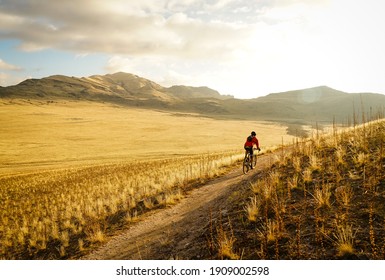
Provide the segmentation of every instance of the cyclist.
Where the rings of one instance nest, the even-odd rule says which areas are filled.
[[[254,144],[259,152],[260,151],[259,142],[257,138],[256,139],[256,135],[255,131],[252,131],[250,136],[248,136],[244,145],[245,150],[250,153],[250,158],[254,157],[253,156],[253,150]],[[251,169],[253,169],[252,165],[251,164]]]

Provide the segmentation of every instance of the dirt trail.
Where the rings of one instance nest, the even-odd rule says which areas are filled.
[[[114,237],[99,248],[82,258],[83,259],[98,260],[139,259],[200,259],[198,245],[194,241],[202,235],[205,227],[207,226],[211,219],[215,219],[221,211],[225,211],[226,204],[231,193],[235,191],[258,175],[258,171],[266,167],[271,161],[271,156],[262,155],[258,159],[257,167],[246,175],[243,174],[240,165],[225,175],[212,180],[202,187],[193,190],[182,199],[178,204],[171,207],[150,212],[140,221],[134,224],[128,229],[122,233]]]

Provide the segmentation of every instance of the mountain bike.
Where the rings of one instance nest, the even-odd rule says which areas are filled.
[[[243,162],[243,172],[244,174],[248,173],[248,171],[256,166],[257,160],[257,154],[258,153],[254,152],[252,158],[249,151],[245,151],[245,156]],[[256,150],[255,148],[254,151]]]

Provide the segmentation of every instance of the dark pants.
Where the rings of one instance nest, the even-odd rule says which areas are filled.
[[[251,147],[245,146],[245,148],[244,146],[245,150],[249,152],[252,158],[253,154],[253,147]]]

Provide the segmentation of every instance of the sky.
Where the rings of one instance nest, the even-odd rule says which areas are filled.
[[[229,94],[242,99],[253,98],[273,93],[324,85],[347,92],[372,92],[385,94],[385,1],[373,0],[163,0],[71,0],[62,1],[42,0],[0,0],[0,86],[14,85],[28,78],[40,78],[58,74],[79,77],[112,73],[123,71],[146,78],[166,87],[174,85],[207,86],[224,94]]]

